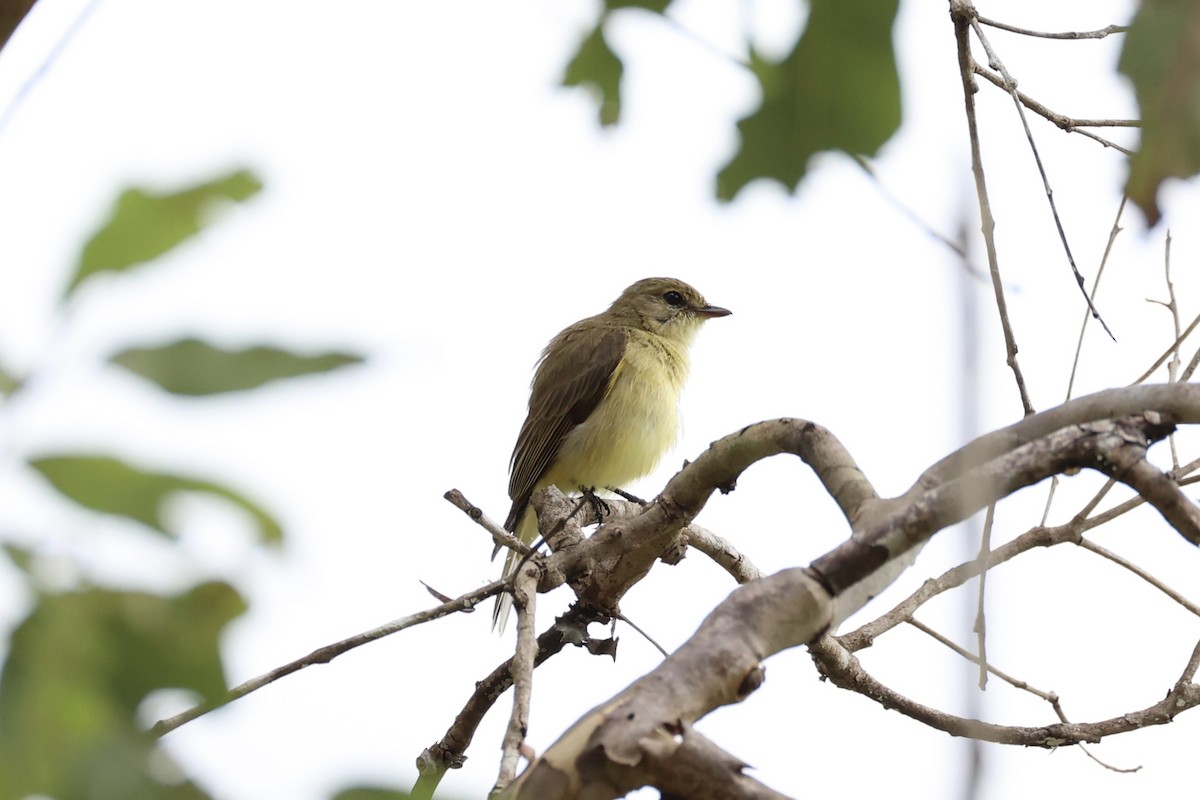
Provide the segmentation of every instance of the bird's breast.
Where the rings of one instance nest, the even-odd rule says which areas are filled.
[[[625,354],[610,380],[608,391],[591,415],[566,436],[547,481],[569,491],[584,487],[620,487],[651,472],[676,440],[679,428],[677,406],[688,369],[686,348],[659,337],[638,331],[628,337]]]

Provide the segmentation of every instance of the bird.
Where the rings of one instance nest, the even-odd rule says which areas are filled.
[[[511,455],[508,493],[512,503],[504,528],[529,545],[538,535],[536,515],[529,503],[533,492],[552,485],[565,493],[618,488],[650,473],[675,442],[679,430],[677,404],[689,370],[688,350],[703,321],[732,314],[728,309],[709,304],[697,290],[680,279],[658,277],[639,280],[624,290],[607,310],[570,325],[555,336],[543,350],[532,380],[527,414]],[[493,628],[502,633],[511,610],[511,594],[499,594],[493,614]],[[512,577],[521,555],[509,549],[502,578]]]

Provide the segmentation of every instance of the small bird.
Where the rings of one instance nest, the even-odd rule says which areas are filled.
[[[518,436],[510,462],[509,495],[513,503],[504,528],[529,545],[538,534],[536,515],[529,503],[533,491],[553,485],[565,493],[619,487],[650,473],[678,437],[677,403],[689,369],[688,348],[704,320],[729,315],[730,310],[711,305],[690,285],[672,278],[646,278],[628,287],[606,311],[575,323],[556,335],[543,351],[532,382],[528,414]],[[510,594],[499,595],[493,615],[493,628],[503,631],[512,606]],[[511,549],[506,559],[503,577],[510,577],[521,557]]]

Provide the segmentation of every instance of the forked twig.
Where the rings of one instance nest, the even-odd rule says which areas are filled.
[[[968,21],[987,54],[990,67],[999,72],[1004,82],[1004,88],[1011,96],[1031,149],[1048,200],[1059,237],[1076,282],[1093,316],[1115,342],[1115,337],[1095,306],[1085,287],[1085,281],[1076,264],[1060,217],[1046,171],[1035,143],[1024,111],[1024,107],[1017,93],[1016,82],[1010,75],[983,32],[976,15]]]
[[[1009,316],[1000,272],[998,255],[994,236],[995,220],[991,209],[982,162],[974,95],[977,89],[973,77],[969,38],[969,28],[976,11],[968,0],[951,0],[951,12],[954,23],[959,66],[967,118],[972,167],[981,219],[981,225],[996,304],[1006,345],[1007,363],[1013,372],[1025,415],[1034,414],[1034,409],[1017,358],[1018,349]]]
[[[1042,32],[1014,26],[984,17],[978,16],[979,23],[1010,32],[1031,37],[1064,40],[1102,39],[1116,33],[1123,33],[1129,30],[1129,26],[1117,25],[1113,24],[1097,30],[1074,32]]]

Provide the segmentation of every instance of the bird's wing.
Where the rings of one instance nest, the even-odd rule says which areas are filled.
[[[620,328],[607,328],[598,339],[582,336],[569,328],[547,347],[536,373],[529,405],[529,414],[522,427],[512,455],[509,494],[513,504],[505,528],[514,531],[537,483],[553,462],[564,438],[573,428],[586,420],[602,399],[625,350],[627,334]]]

